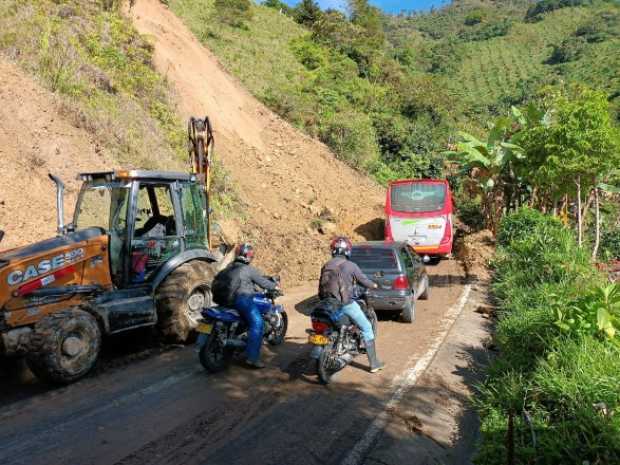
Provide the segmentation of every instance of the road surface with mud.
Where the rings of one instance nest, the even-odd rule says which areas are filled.
[[[430,301],[418,301],[416,321],[411,325],[380,317],[378,336],[378,353],[387,363],[387,369],[375,375],[368,374],[366,357],[360,357],[340,374],[334,384],[327,387],[301,373],[309,351],[305,332],[310,319],[299,311],[315,289],[310,285],[293,289],[282,299],[289,313],[289,332],[284,345],[276,348],[263,346],[268,369],[253,372],[237,365],[221,375],[207,375],[200,365],[193,347],[159,348],[144,352],[108,355],[94,374],[71,386],[51,389],[33,384],[22,384],[5,376],[0,379],[0,463],[4,465],[40,465],[239,464],[338,464],[347,459],[394,394],[394,380],[426,354],[440,331],[439,324],[463,294],[464,276],[456,261],[445,261],[429,269],[432,287]]]

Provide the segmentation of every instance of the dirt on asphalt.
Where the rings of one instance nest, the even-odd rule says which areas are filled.
[[[394,389],[394,381],[411,363],[424,354],[439,331],[438,324],[462,294],[465,275],[457,261],[444,261],[430,269],[431,300],[418,302],[414,325],[380,317],[377,345],[381,356],[387,363],[386,369],[375,376],[368,374],[366,357],[358,357],[328,388],[317,383],[317,379],[303,374],[308,352],[305,330],[309,325],[306,305],[315,291],[315,282],[291,289],[283,300],[290,315],[289,333],[282,347],[264,347],[268,368],[264,371],[250,371],[238,365],[219,375],[206,375],[192,347],[156,349],[149,355],[123,365],[123,357],[111,358],[117,362],[101,368],[84,380],[64,388],[48,389],[31,384],[29,396],[15,394],[24,388],[13,380],[1,379],[6,384],[0,402],[0,460],[3,465],[30,464],[132,465],[145,464],[339,464],[384,408]]]

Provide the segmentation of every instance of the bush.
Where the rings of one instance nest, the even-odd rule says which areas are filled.
[[[370,119],[367,115],[351,111],[344,113],[338,113],[328,116],[321,124],[319,136],[322,141],[331,147],[339,158],[357,168],[363,168],[373,161],[377,159],[379,150],[376,139],[375,132]]]
[[[480,23],[484,20],[485,16],[486,16],[484,11],[480,10],[476,10],[472,11],[466,15],[464,21],[465,25],[472,26]]]
[[[460,38],[465,41],[481,41],[490,39],[494,37],[499,37],[507,35],[513,23],[510,19],[506,18],[499,21],[489,22],[478,28],[465,30],[459,33]]]
[[[458,218],[466,225],[474,231],[479,231],[483,229],[485,225],[484,222],[484,217],[481,204],[479,199],[471,199],[468,198],[457,201]]]
[[[586,46],[586,39],[582,36],[575,37],[574,35],[562,41],[559,45],[554,45],[550,56],[546,63],[549,64],[560,64],[578,60],[582,54]]]
[[[616,227],[610,229],[603,232],[601,239],[600,249],[601,255],[605,260],[620,259],[620,227]]]
[[[602,280],[592,266],[586,253],[578,248],[572,233],[554,218],[529,209],[522,209],[502,219],[498,234],[499,249],[495,263],[496,274],[493,290],[499,302],[499,319],[495,339],[501,354],[491,367],[475,402],[482,419],[481,429],[483,440],[476,458],[476,463],[504,465],[507,458],[508,415],[512,415],[514,426],[510,440],[514,445],[515,463],[617,463],[620,459],[620,393],[620,341],[616,331],[620,316],[620,288],[614,286],[600,287]]]
[[[526,21],[536,21],[540,20],[543,14],[559,9],[569,7],[592,4],[591,0],[541,0],[530,7],[527,11],[525,17]]]
[[[251,0],[215,0],[214,7],[215,18],[223,23],[228,24],[229,26],[241,28],[244,27],[246,21],[250,21],[252,17],[251,4]]]

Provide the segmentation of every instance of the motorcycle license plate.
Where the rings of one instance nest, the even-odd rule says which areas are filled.
[[[212,331],[213,324],[201,323],[197,326],[197,329],[196,329],[198,333],[206,334],[210,334]]]
[[[329,343],[329,339],[325,336],[316,334],[314,335],[309,336],[309,343],[315,345],[326,345]]]

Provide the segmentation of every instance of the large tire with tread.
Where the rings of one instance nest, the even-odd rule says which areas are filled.
[[[412,323],[415,319],[415,301],[413,297],[409,300],[408,300],[405,306],[402,311],[401,316],[402,321],[406,323]]]
[[[47,382],[58,384],[67,384],[73,382],[86,375],[95,366],[101,347],[101,330],[94,316],[83,310],[75,308],[51,314],[43,318],[35,325],[30,344],[30,351],[26,357],[27,363],[32,372],[40,379]]]
[[[197,325],[201,317],[200,313],[203,307],[211,304],[211,285],[216,272],[213,265],[205,261],[195,260],[183,264],[170,273],[156,290],[155,299],[158,316],[158,328],[162,336],[170,342],[182,343],[186,342]]]

